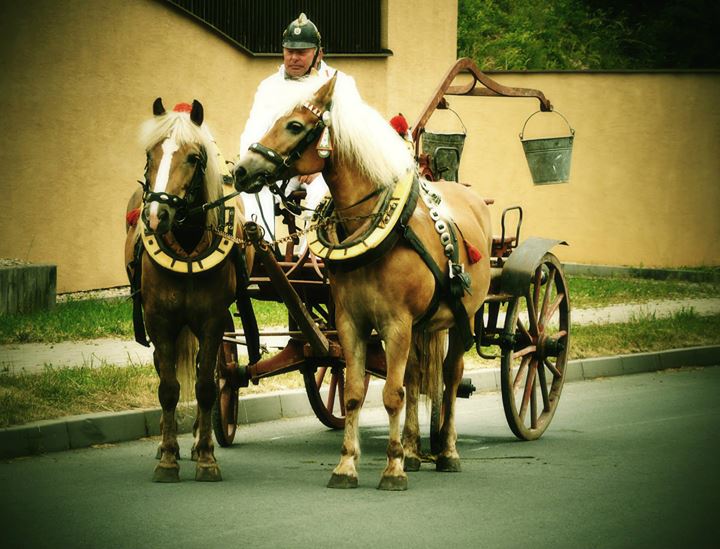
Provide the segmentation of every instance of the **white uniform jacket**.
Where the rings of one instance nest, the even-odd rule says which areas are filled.
[[[244,154],[252,143],[259,141],[269,130],[274,122],[277,112],[276,106],[270,102],[273,95],[269,90],[275,88],[284,81],[288,84],[293,79],[286,79],[284,65],[280,65],[279,70],[261,82],[258,87],[254,99],[253,105],[240,140],[240,157]],[[274,210],[274,203],[275,199],[269,189],[263,188],[258,194],[241,193],[248,221],[255,216],[255,221],[265,228],[265,239],[272,242],[275,233]],[[316,207],[328,190],[327,184],[320,173],[307,188],[307,196],[305,200],[305,206],[312,209]],[[330,78],[336,70],[321,61],[318,72],[322,76]],[[289,193],[302,187],[297,178],[294,176],[289,183],[285,193]],[[351,81],[353,79],[343,75]]]

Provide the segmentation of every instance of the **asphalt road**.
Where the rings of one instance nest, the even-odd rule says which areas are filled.
[[[720,499],[720,398],[720,367],[624,376],[567,384],[553,423],[540,441],[516,442],[505,423],[499,394],[480,395],[459,403],[459,449],[464,462],[462,474],[436,473],[428,463],[410,477],[410,491],[389,493],[375,490],[384,462],[386,422],[382,409],[364,410],[362,418],[363,455],[360,467],[360,488],[346,491],[324,488],[339,454],[342,433],[325,430],[314,418],[279,421],[243,427],[235,447],[216,450],[225,481],[214,484],[193,482],[194,464],[183,458],[180,484],[160,485],[150,482],[157,439],[0,462],[0,547],[187,548],[214,547],[374,547],[497,547],[640,548],[711,547],[720,533],[718,506]],[[181,438],[182,457],[187,458],[191,439],[187,435]]]

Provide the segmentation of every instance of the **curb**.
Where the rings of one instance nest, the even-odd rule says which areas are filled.
[[[127,441],[159,435],[160,408],[89,414],[36,422],[19,426],[0,429],[0,459],[6,459]],[[595,378],[649,372],[686,366],[712,366],[720,364],[720,345],[669,350],[665,351],[573,360],[568,363],[567,382],[590,380]],[[247,424],[312,415],[313,413],[304,390],[298,389],[258,395],[249,395],[240,398],[238,424]],[[500,368],[495,368],[469,371],[466,376],[471,379],[478,392],[500,391]],[[382,379],[370,383],[365,403],[370,406],[382,406]],[[179,433],[189,433],[192,428],[194,408],[178,411]]]

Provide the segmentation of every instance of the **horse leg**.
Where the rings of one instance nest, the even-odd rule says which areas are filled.
[[[383,403],[388,414],[389,424],[389,439],[387,449],[387,464],[377,489],[398,491],[407,489],[407,476],[404,471],[404,450],[401,442],[400,419],[400,413],[404,404],[405,392],[403,385],[405,371],[411,344],[411,319],[406,324],[400,321],[383,332],[386,350],[387,372],[386,380],[383,390]]]
[[[174,337],[166,337],[162,338],[155,338],[154,363],[160,379],[158,390],[158,396],[162,410],[162,414],[160,423],[162,439],[159,450],[161,459],[155,468],[153,478],[153,482],[179,482],[179,466],[177,461],[179,456],[179,446],[177,440],[177,426],[175,414],[180,392],[180,385],[177,379],[175,367],[176,354]]]
[[[417,349],[413,348],[410,353],[405,377],[406,397],[406,412],[405,423],[402,435],[402,442],[404,453],[404,471],[418,471],[421,466],[421,445],[418,412],[418,404],[420,384],[420,373],[417,353]]]
[[[460,458],[456,448],[457,435],[455,428],[455,407],[457,390],[462,378],[464,366],[463,356],[464,350],[459,330],[452,328],[449,332],[449,348],[443,366],[443,378],[445,387],[443,394],[443,415],[442,426],[440,430],[440,444],[441,451],[437,458],[435,470],[445,472],[461,472]]]
[[[195,440],[193,447],[197,459],[195,481],[222,481],[222,476],[214,455],[214,445],[212,439],[211,414],[216,398],[216,387],[214,377],[218,348],[221,343],[222,325],[219,331],[215,330],[212,334],[207,334],[200,339],[198,358],[198,367],[195,387],[197,403],[197,414],[194,432]]]
[[[340,461],[333,471],[327,486],[329,488],[356,488],[358,484],[357,466],[360,455],[360,448],[358,432],[359,427],[358,420],[365,394],[364,377],[365,377],[366,341],[360,337],[353,323],[337,309],[336,320],[339,336],[346,360],[344,393],[346,413],[343,442]]]

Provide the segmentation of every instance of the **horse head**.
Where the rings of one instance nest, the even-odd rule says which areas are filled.
[[[208,156],[207,149],[197,130],[202,126],[204,114],[202,104],[194,99],[192,105],[180,103],[169,113],[165,111],[161,98],[157,98],[153,105],[154,119],[146,130],[151,136],[146,150],[147,158],[144,188],[142,218],[147,230],[159,235],[166,233],[177,223],[183,223],[191,206],[203,198],[203,184]]]
[[[328,130],[331,125],[330,110],[337,77],[337,73],[312,95],[310,99],[299,104],[289,113],[277,119],[269,131],[257,142],[252,144],[233,170],[236,190],[252,193],[258,192],[265,186],[273,186],[276,181],[286,179],[296,175],[312,174],[322,171],[331,150]]]

